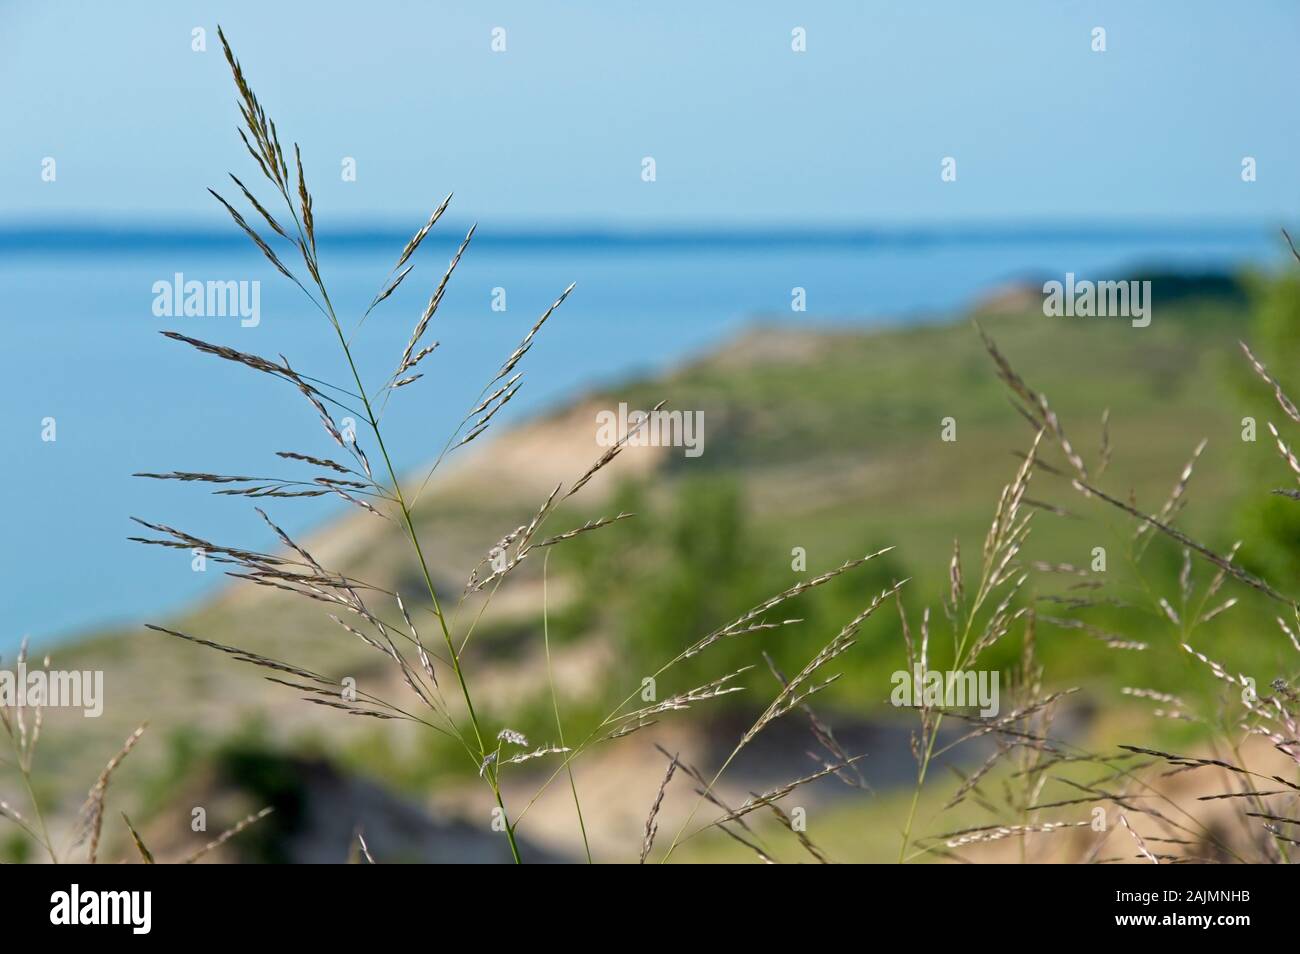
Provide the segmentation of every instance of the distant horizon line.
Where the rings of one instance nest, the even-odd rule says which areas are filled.
[[[624,225],[591,222],[552,227],[522,222],[478,225],[475,244],[483,248],[534,248],[540,245],[623,248],[668,247],[772,247],[780,245],[842,247],[929,245],[994,242],[1150,239],[1181,241],[1262,236],[1271,232],[1281,238],[1282,224],[1253,219],[1204,219],[1137,221],[1116,219],[1066,223],[1041,220],[971,220],[949,223],[806,224]],[[36,222],[29,220],[0,221],[0,250],[14,254],[56,251],[113,251],[162,247],[241,248],[250,240],[236,228],[194,224],[178,221],[138,219],[124,222]],[[346,248],[402,246],[417,226],[397,224],[394,219],[376,217],[317,232],[320,242]],[[443,238],[459,242],[471,225],[467,222],[440,223]]]

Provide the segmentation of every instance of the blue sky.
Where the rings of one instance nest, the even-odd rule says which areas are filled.
[[[331,220],[420,219],[435,200],[455,190],[458,216],[544,227],[589,223],[628,226],[1204,219],[1288,220],[1300,210],[1300,126],[1295,121],[1293,68],[1300,6],[1293,2],[833,2],[657,3],[225,2],[9,2],[0,8],[0,221],[52,222],[168,219],[223,224],[203,186],[220,184],[227,169],[250,172],[234,131],[238,113],[214,31],[219,17],[283,136],[302,142],[317,203]],[[941,183],[938,166],[945,155],[957,158],[958,181]],[[48,155],[58,160],[56,183],[41,182],[40,163]],[[1258,182],[1241,182],[1241,158],[1257,158]],[[207,53],[189,49],[194,26],[209,30]],[[790,30],[806,27],[808,52],[792,53]],[[641,159],[656,158],[657,182],[641,182]],[[1107,52],[1089,49],[1094,26],[1107,29]],[[340,181],[344,156],[357,159],[357,182]],[[505,27],[507,52],[491,52],[491,29]]]

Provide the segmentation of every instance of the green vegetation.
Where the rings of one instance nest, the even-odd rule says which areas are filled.
[[[673,458],[678,481],[669,489],[627,485],[613,505],[638,513],[638,519],[574,541],[554,568],[581,578],[559,628],[569,636],[597,627],[617,633],[629,672],[644,672],[689,635],[733,617],[769,593],[885,545],[897,548],[865,573],[809,593],[787,611],[808,621],[796,637],[785,631],[762,639],[782,659],[782,646],[799,639],[793,658],[891,581],[910,577],[903,600],[913,614],[930,605],[938,618],[955,538],[969,564],[977,559],[1001,485],[1010,479],[1033,432],[1012,408],[974,329],[959,324],[893,330],[876,335],[830,332],[823,338],[793,335],[795,356],[748,364],[718,359],[631,389],[631,403],[671,393],[674,407],[702,408],[710,427],[706,453],[697,462]],[[1147,330],[1101,320],[1048,319],[1038,314],[980,316],[980,321],[1031,385],[1045,392],[1076,447],[1095,469],[1101,456],[1103,412],[1109,411],[1110,462],[1098,485],[1150,514],[1159,512],[1202,437],[1209,441],[1196,466],[1176,522],[1191,536],[1222,553],[1241,538],[1241,562],[1279,580],[1294,577],[1300,514],[1293,501],[1266,493],[1282,477],[1267,428],[1269,394],[1243,387],[1237,338],[1250,337],[1275,313],[1300,300],[1295,281],[1252,279],[1252,309],[1233,301],[1186,298],[1162,309]],[[1106,590],[1125,605],[1093,607],[1079,618],[1126,640],[1174,648],[1182,636],[1157,604],[1161,595],[1178,604],[1181,549],[1165,538],[1134,540],[1134,521],[1074,492],[1067,480],[1040,471],[1028,496],[1066,511],[1038,513],[1022,560],[1089,570],[1096,546],[1107,550]],[[1168,672],[1166,653],[1115,650],[1079,630],[1042,625],[1039,652],[1059,678],[1144,685]],[[881,703],[903,652],[896,625],[876,620],[848,661],[835,701],[856,707]],[[1251,602],[1206,624],[1209,646],[1242,629],[1274,628],[1271,607]],[[1271,639],[1232,641],[1230,663],[1246,671],[1274,666],[1281,648]],[[1027,586],[1026,600],[1041,602],[1082,592],[1071,574],[1036,573]],[[1259,440],[1243,443],[1241,418],[1258,415]],[[1211,690],[1192,660],[1177,660],[1190,679]],[[957,441],[940,440],[940,421],[956,418]],[[806,573],[791,570],[795,546],[807,552]],[[1069,609],[1046,605],[1039,611],[1052,619],[1075,616]],[[752,661],[747,648],[717,666]],[[1048,449],[1046,460],[1063,467],[1061,455]]]

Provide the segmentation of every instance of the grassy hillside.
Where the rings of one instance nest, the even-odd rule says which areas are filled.
[[[780,611],[805,623],[716,650],[706,661],[683,667],[662,691],[677,692],[752,661],[760,645],[786,670],[796,669],[881,588],[908,576],[903,601],[915,621],[927,605],[936,616],[935,664],[952,651],[940,610],[955,539],[971,575],[1001,489],[1011,478],[1034,433],[1013,407],[972,322],[962,321],[875,331],[763,326],[672,374],[585,397],[480,448],[433,480],[415,509],[441,591],[455,596],[494,542],[529,518],[556,480],[575,478],[596,456],[594,413],[625,400],[634,410],[658,403],[704,413],[704,454],[688,459],[677,449],[637,449],[600,474],[584,507],[565,511],[548,533],[622,510],[637,516],[558,547],[545,570],[557,685],[576,726],[598,718],[686,643],[792,583],[888,545],[895,551]],[[1236,338],[1268,332],[1269,297],[1250,305],[1235,293],[1207,295],[1157,285],[1155,319],[1143,330],[1115,320],[1050,318],[1014,302],[984,308],[977,319],[1022,376],[1045,395],[1094,475],[1110,457],[1097,485],[1146,512],[1160,511],[1199,440],[1208,439],[1175,521],[1186,533],[1221,552],[1248,530],[1274,526],[1252,502],[1288,479],[1263,423],[1278,416],[1262,391],[1245,387]],[[159,737],[114,783],[165,800],[164,783],[238,730],[303,751],[324,751],[414,791],[464,776],[443,742],[395,723],[376,724],[310,706],[236,661],[135,628],[94,635],[59,652],[56,666],[106,669],[110,706],[98,721],[52,717],[41,755],[52,777],[77,780],[73,793],[39,793],[71,804],[134,725],[148,718]],[[1095,701],[1125,712],[1120,686],[1172,686],[1185,697],[1209,697],[1218,689],[1202,666],[1176,650],[1183,635],[1157,604],[1161,595],[1180,607],[1181,549],[1161,538],[1134,546],[1132,521],[1044,469],[1034,476],[1028,496],[1043,504],[1020,562],[1089,567],[1095,546],[1107,548],[1108,572],[1089,577],[1034,571],[1020,599],[1046,617],[1079,619],[1150,648],[1118,651],[1080,630],[1039,622],[1038,639],[1050,683],[1089,686]],[[239,583],[228,592],[166,625],[401,695],[381,657],[328,619],[323,607]],[[486,722],[548,736],[550,705],[541,645],[543,560],[538,556],[510,577],[476,627],[465,663],[476,671]],[[427,619],[400,532],[387,522],[359,512],[304,543],[320,558],[409,597],[417,621]],[[822,706],[860,718],[886,714],[890,672],[904,665],[897,616],[883,611],[870,621]],[[1270,679],[1285,662],[1267,602],[1253,599],[1198,631],[1199,646],[1230,668]],[[756,669],[740,680],[752,690],[725,699],[742,710],[772,696],[772,676]],[[1247,565],[1277,568],[1274,528],[1241,550]],[[1056,599],[1082,594],[1115,602],[1074,612]],[[1259,415],[1259,441],[1241,440],[1245,414]],[[1044,461],[1065,468],[1059,449],[1045,444]],[[795,547],[806,553],[806,571],[791,568]],[[955,420],[956,440],[941,437],[945,418]],[[461,617],[472,620],[480,604],[471,597]],[[1204,588],[1210,574],[1198,563],[1194,582]]]

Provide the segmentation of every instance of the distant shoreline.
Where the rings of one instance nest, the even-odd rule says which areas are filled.
[[[1128,223],[1057,224],[1035,223],[933,225],[918,227],[808,227],[628,228],[592,226],[552,229],[484,224],[476,234],[475,248],[486,251],[581,249],[586,251],[657,250],[819,248],[908,248],[945,245],[1086,242],[1122,239],[1193,243],[1209,240],[1254,239],[1277,232],[1278,224],[1230,222],[1161,222],[1143,225]],[[77,225],[18,222],[0,225],[0,250],[12,255],[66,252],[127,253],[161,249],[244,250],[248,239],[223,223],[211,227],[168,224]],[[321,232],[321,242],[337,249],[400,249],[414,227],[382,223]],[[459,240],[469,223],[444,226],[444,235]]]

